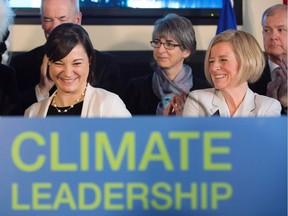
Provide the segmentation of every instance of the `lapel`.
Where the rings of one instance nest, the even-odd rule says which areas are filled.
[[[218,112],[220,116],[230,116],[226,103],[224,98],[219,90],[215,89],[214,94],[212,101],[212,105],[210,109],[212,115]]]
[[[256,107],[254,96],[255,97],[254,91],[253,93],[249,88],[248,88],[242,103],[241,104],[234,115],[234,117],[237,116],[245,116],[250,115],[250,113],[254,111]],[[230,115],[228,107],[226,103],[225,99],[219,90],[215,90],[213,99],[212,100],[212,105],[210,109],[212,115],[218,111],[219,111],[220,116],[225,117],[230,117]]]
[[[54,97],[55,91],[49,98],[45,99],[44,100],[40,102],[40,106],[39,113],[38,112],[39,117],[46,117],[47,115],[48,110],[50,105],[52,101],[53,95]]]
[[[252,90],[248,88],[242,103],[236,112],[234,116],[247,116],[256,109],[255,99],[255,95],[253,91]]]
[[[83,102],[83,105],[81,113],[81,117],[88,117],[89,107],[93,107],[93,105],[91,105],[92,93],[92,86],[88,83],[87,82],[87,86]],[[94,109],[97,109],[95,106]]]

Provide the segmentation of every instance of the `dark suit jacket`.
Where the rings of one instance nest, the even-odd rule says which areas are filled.
[[[10,65],[12,67],[16,70],[17,77],[19,89],[21,93],[21,99],[24,109],[28,108],[31,105],[37,101],[35,93],[35,86],[39,83],[40,79],[40,69],[44,55],[44,46],[40,46],[28,52],[14,56],[11,60]],[[95,74],[96,82],[94,87],[99,87],[115,93],[122,97],[122,79],[121,81],[119,66],[115,56],[107,53],[95,50],[96,61],[94,70]]]
[[[257,93],[261,95],[266,95],[267,90],[267,86],[270,81],[272,80],[270,72],[270,68],[267,60],[266,63],[266,64],[261,76],[259,80],[256,82],[252,84],[249,84],[249,86],[253,92]],[[287,115],[287,107],[282,107],[281,115]]]
[[[160,100],[154,93],[152,87],[152,81],[153,73],[152,73],[147,76],[138,77],[134,78],[129,81],[126,93],[124,99],[124,104],[125,102],[127,108],[133,116],[134,115],[156,115],[156,109]],[[191,90],[207,88],[211,87],[206,81],[193,76],[193,86]]]
[[[270,68],[268,63],[267,61],[263,72],[259,80],[256,82],[252,84],[249,84],[249,86],[252,91],[261,95],[266,95],[267,89],[267,84],[272,80],[270,72]]]
[[[21,115],[23,112],[21,108],[20,101],[19,93],[18,89],[17,84],[16,74],[14,69],[2,64],[0,64],[0,116],[13,115]]]

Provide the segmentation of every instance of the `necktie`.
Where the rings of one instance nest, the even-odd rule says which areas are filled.
[[[271,76],[272,80],[275,80],[277,77],[276,73],[277,74],[276,72],[278,71],[281,72],[281,68],[280,67],[276,67],[276,68],[272,70]]]

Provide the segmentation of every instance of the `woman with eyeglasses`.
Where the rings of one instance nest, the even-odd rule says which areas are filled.
[[[128,109],[132,115],[182,115],[184,105],[186,98],[190,91],[209,87],[208,82],[199,79],[193,76],[191,67],[183,63],[189,60],[196,50],[196,41],[194,29],[192,24],[187,18],[174,14],[169,14],[155,22],[154,29],[152,35],[152,40],[150,43],[153,48],[153,54],[156,65],[154,73],[152,73],[145,77],[139,77],[131,79],[128,85],[127,92],[124,101]]]

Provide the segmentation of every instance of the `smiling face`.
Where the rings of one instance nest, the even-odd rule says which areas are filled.
[[[239,68],[239,64],[236,57],[232,47],[231,43],[227,42],[222,42],[215,44],[211,49],[209,60],[209,72],[214,85],[216,89],[223,90],[228,89],[228,88],[237,86],[237,77]]]
[[[85,50],[81,44],[77,44],[66,57],[58,61],[52,62],[50,64],[49,72],[51,80],[55,83],[56,87],[57,87],[58,93],[71,93],[76,94],[84,92],[86,85],[89,72],[89,59]]]
[[[170,50],[165,49],[164,45],[163,44],[158,48],[154,48],[153,51],[154,58],[157,63],[161,69],[162,69],[167,73],[179,73],[183,66],[183,63],[185,59],[186,58],[190,55],[190,51],[186,50],[181,50],[179,46],[176,46],[174,49]],[[175,40],[171,38],[167,38],[167,39],[162,38],[158,40],[162,42],[162,43],[166,43],[168,42],[174,44],[178,44]]]

